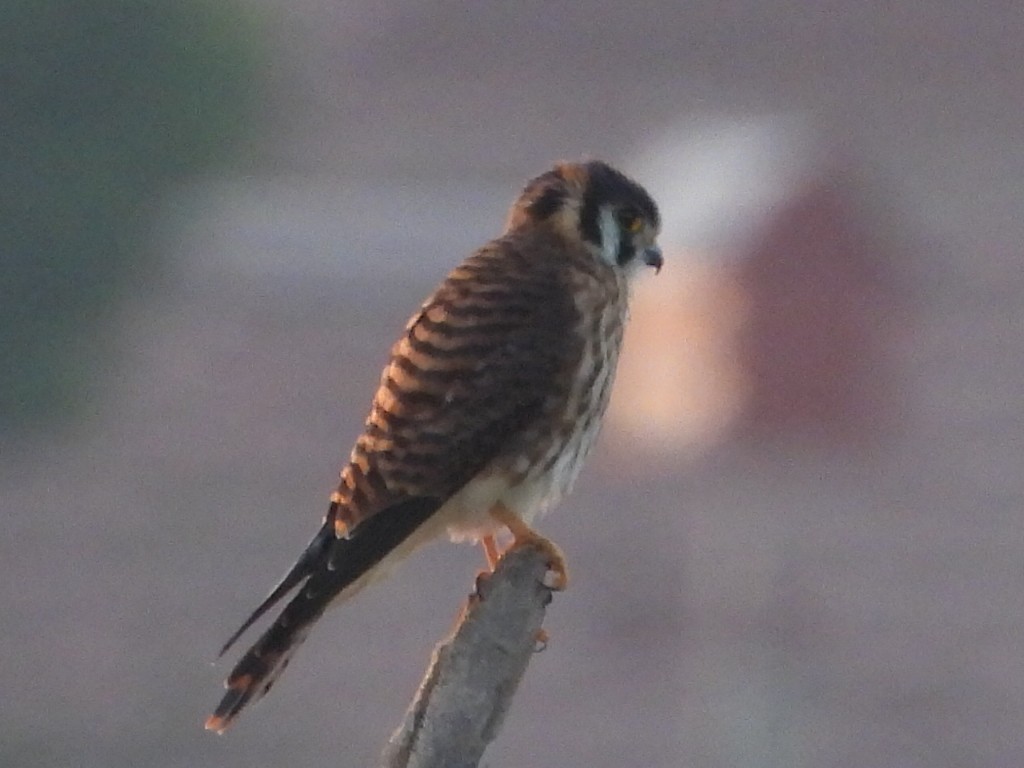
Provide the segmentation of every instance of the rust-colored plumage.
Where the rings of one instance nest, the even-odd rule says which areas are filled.
[[[662,258],[654,242],[660,223],[654,203],[642,188],[604,163],[562,164],[530,182],[512,208],[505,233],[458,265],[414,316],[393,348],[363,432],[357,441],[319,532],[287,575],[226,644],[222,653],[278,600],[297,587],[299,591],[228,676],[226,694],[206,725],[222,732],[245,706],[266,693],[328,604],[349,597],[419,545],[442,534],[483,541],[491,560],[496,530],[507,527],[518,542],[529,540],[548,548],[558,583],[565,585],[565,566],[559,550],[528,527],[535,516],[568,492],[597,435],[610,392],[626,315],[630,278],[644,265],[660,267]]]

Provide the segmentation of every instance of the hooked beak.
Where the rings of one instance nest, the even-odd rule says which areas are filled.
[[[663,258],[661,250],[658,246],[651,246],[643,250],[643,260],[646,265],[654,267],[656,274],[659,273],[663,265]]]

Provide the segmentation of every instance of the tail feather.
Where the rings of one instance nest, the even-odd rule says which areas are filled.
[[[227,690],[218,706],[206,722],[207,729],[222,733],[246,706],[260,699],[280,676],[316,621],[336,598],[379,564],[385,556],[409,537],[442,503],[437,499],[418,498],[408,500],[375,514],[359,525],[348,539],[337,539],[334,535],[333,521],[329,519],[282,581],[225,644],[222,653],[230,648],[240,635],[288,592],[305,582],[273,623],[236,664],[225,683]]]
[[[223,656],[248,629],[282,598],[310,576],[324,559],[334,539],[334,529],[333,518],[329,515],[327,520],[296,562],[264,600],[228,639],[218,653],[218,657]]]

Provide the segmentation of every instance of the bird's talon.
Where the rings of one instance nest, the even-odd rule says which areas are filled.
[[[494,571],[501,556],[495,539],[493,535],[487,535],[482,538],[480,542],[484,549],[486,561],[491,572]]]
[[[542,580],[543,585],[547,588],[553,591],[561,591],[566,588],[568,581],[567,574],[563,568],[559,569],[552,564],[549,564],[549,569],[545,574]]]
[[[557,545],[532,529],[516,514],[499,502],[491,511],[491,515],[499,522],[506,526],[515,538],[508,551],[530,546],[534,547],[546,556],[549,571],[542,580],[546,588],[557,591],[564,590],[568,584],[568,576],[565,556]]]
[[[470,596],[482,599],[488,583],[493,573],[485,570],[477,573],[474,583],[474,593]]]
[[[536,631],[534,638],[535,645],[534,648],[534,653],[540,653],[546,650],[550,638],[548,633],[542,627]]]

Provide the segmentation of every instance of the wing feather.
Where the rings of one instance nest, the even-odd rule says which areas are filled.
[[[339,485],[345,524],[350,529],[404,497],[448,498],[491,463],[519,454],[536,435],[536,428],[565,402],[574,370],[582,354],[582,341],[575,331],[580,318],[565,273],[563,244],[532,242],[524,245],[511,238],[495,241],[455,269],[413,317],[393,349],[365,427]]]

